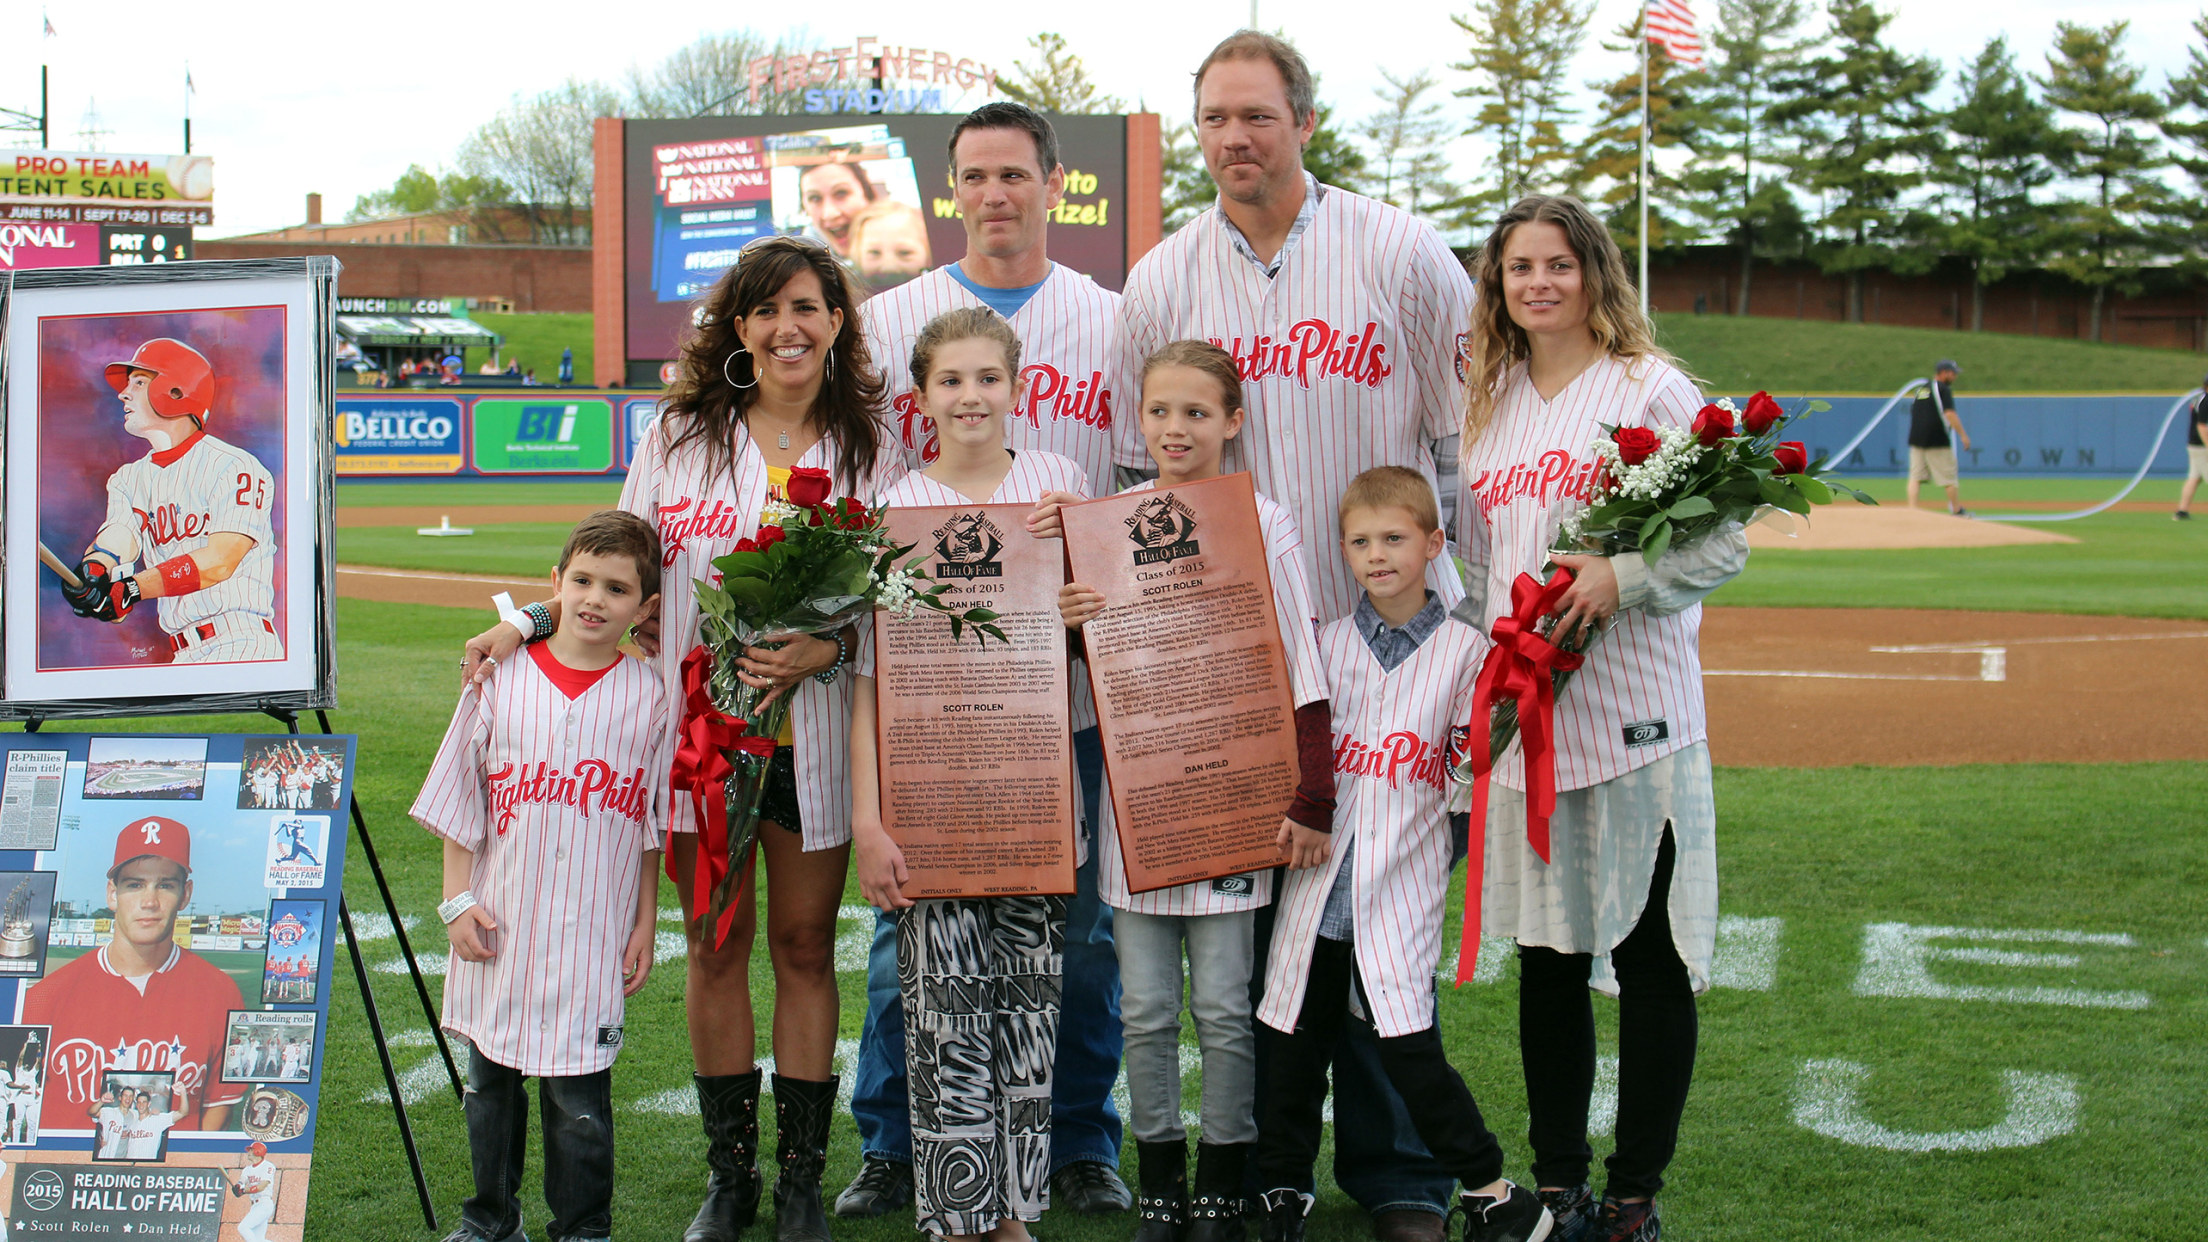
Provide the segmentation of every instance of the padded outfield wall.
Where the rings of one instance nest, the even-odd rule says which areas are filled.
[[[337,470],[340,479],[468,477],[623,477],[641,432],[656,414],[658,397],[633,391],[538,388],[476,393],[459,390],[366,390],[338,395]],[[1975,447],[1957,453],[1962,473],[1980,476],[2129,476],[2152,447],[2151,476],[2182,476],[2185,466],[2183,418],[2151,446],[2175,395],[1975,396],[1958,394],[1958,411]],[[1884,397],[1836,397],[1831,408],[1801,424],[1813,458],[1849,443],[1885,402]],[[1844,467],[1849,474],[1898,474],[1906,468],[1909,402],[1906,398],[1889,413]]]

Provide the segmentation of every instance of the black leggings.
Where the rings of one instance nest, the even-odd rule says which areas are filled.
[[[1642,919],[1610,955],[1620,989],[1618,1096],[1614,1153],[1606,1160],[1609,1195],[1622,1199],[1654,1196],[1673,1155],[1695,1060],[1698,1025],[1691,980],[1674,944],[1668,917],[1668,891],[1674,864],[1674,841],[1666,826]],[[1533,1175],[1539,1187],[1573,1187],[1586,1181],[1592,1156],[1586,1130],[1596,1062],[1595,1030],[1589,984],[1592,956],[1521,945],[1520,1036],[1530,1115],[1529,1139],[1534,1152]]]

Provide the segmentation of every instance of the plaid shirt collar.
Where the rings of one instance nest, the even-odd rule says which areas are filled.
[[[1446,620],[1448,614],[1433,591],[1428,590],[1423,608],[1401,627],[1392,627],[1372,606],[1369,595],[1361,595],[1353,615],[1358,631],[1384,669],[1391,671],[1411,656]]]
[[[1286,237],[1270,263],[1260,259],[1244,235],[1222,208],[1218,214],[1228,236],[1236,251],[1259,268],[1269,280],[1276,276],[1286,258],[1315,217],[1316,207],[1326,188],[1307,169],[1304,173],[1305,195],[1297,215]]]

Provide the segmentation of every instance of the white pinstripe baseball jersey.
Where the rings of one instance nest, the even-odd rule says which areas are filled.
[[[1008,321],[1022,342],[1020,377],[1025,386],[1011,418],[1007,444],[1014,449],[1035,448],[1070,458],[1081,465],[1088,481],[1084,495],[1106,495],[1111,489],[1111,431],[1118,402],[1108,381],[1120,295],[1097,286],[1088,276],[1054,263],[1048,278]],[[934,430],[924,422],[910,374],[912,346],[927,321],[950,310],[987,305],[945,270],[940,268],[868,300],[862,307],[862,324],[871,356],[888,381],[890,419],[914,468],[936,459]]]
[[[665,417],[648,427],[626,478],[619,507],[657,526],[663,551],[659,669],[671,703],[678,705],[667,722],[670,735],[680,726],[681,661],[701,641],[695,580],[714,573],[710,561],[733,550],[738,539],[753,535],[770,490],[766,462],[748,435],[739,437],[732,470],[710,471],[703,447],[694,441],[670,457],[665,450]],[[841,677],[827,686],[808,676],[799,682],[790,711],[803,846],[807,851],[835,847],[850,839],[850,790],[849,781],[850,681]],[[873,474],[855,487],[839,477],[835,491],[873,504],[904,469],[887,431]],[[672,797],[664,819],[670,831],[696,831],[695,808],[687,794]],[[824,436],[795,465],[834,471],[836,443]]]
[[[1511,583],[1521,571],[1538,577],[1563,519],[1582,505],[1596,464],[1588,446],[1608,433],[1600,426],[1690,426],[1704,399],[1680,370],[1651,358],[1633,364],[1611,356],[1591,364],[1551,400],[1543,401],[1520,363],[1506,373],[1494,420],[1464,455],[1465,496],[1460,501],[1460,550],[1475,572],[1486,572],[1484,632],[1509,605]],[[1621,611],[1588,653],[1584,665],[1557,696],[1555,707],[1556,787],[1561,791],[1598,784],[1706,738],[1706,718],[1698,651],[1700,604],[1661,617],[1636,609]],[[1496,765],[1494,778],[1513,789],[1524,789],[1522,748],[1515,742]]]
[[[1292,513],[1260,493],[1255,499],[1269,564],[1276,619],[1282,638],[1294,704],[1299,707],[1328,697],[1316,642],[1317,621],[1312,597],[1309,561]],[[1116,816],[1106,770],[1106,786],[1099,799],[1099,894],[1105,903],[1119,909],[1164,916],[1184,916],[1252,910],[1270,903],[1272,895],[1271,871],[1258,871],[1246,885],[1204,881],[1136,894],[1129,891],[1116,832]],[[1122,494],[1152,490],[1156,485],[1153,479],[1124,490]],[[1170,664],[1159,675],[1174,676]],[[1285,819],[1286,803],[1279,810]]]
[[[1462,411],[1462,342],[1473,300],[1470,278],[1433,229],[1396,208],[1335,187],[1324,187],[1311,224],[1271,279],[1236,251],[1216,205],[1146,254],[1131,271],[1120,308],[1121,336],[1112,380],[1134,410],[1141,362],[1173,339],[1208,339],[1236,357],[1248,416],[1225,468],[1252,470],[1258,490],[1286,506],[1317,547],[1335,542],[1338,500],[1352,478],[1370,467],[1399,464],[1437,479],[1432,443],[1457,435]],[[1319,557],[1314,585],[1322,620],[1346,616],[1358,600],[1358,584],[1339,557]],[[1136,417],[1115,426],[1115,461],[1130,468],[1150,465]],[[1429,566],[1428,583],[1449,607],[1464,593],[1451,563],[1444,557]]]
[[[1448,758],[1453,733],[1469,716],[1480,659],[1489,643],[1468,625],[1446,620],[1405,662],[1386,672],[1351,617],[1328,624],[1319,636],[1320,657],[1327,676],[1333,727],[1336,792],[1332,856],[1326,866],[1285,873],[1258,1018],[1276,1030],[1293,1031],[1302,1007],[1321,918],[1345,849],[1351,854],[1355,960],[1370,1004],[1370,1017],[1383,1038],[1415,1033],[1435,1024],[1432,979],[1442,945],[1442,918],[1453,860],[1446,805],[1451,789]]]
[[[497,926],[487,963],[450,957],[444,988],[443,1026],[470,1039],[492,1061],[525,1074],[570,1076],[603,1070],[615,1060],[623,1021],[622,956],[637,917],[639,884],[657,884],[642,868],[643,853],[659,848],[658,810],[671,757],[674,705],[649,664],[625,657],[572,700],[538,664],[550,655],[540,644],[498,665],[487,683],[466,689],[410,815],[427,829],[474,852],[469,888]]]
[[[109,479],[106,526],[119,526],[135,533],[138,569],[207,547],[212,533],[239,533],[254,540],[254,545],[227,579],[186,595],[156,600],[160,627],[170,635],[232,612],[253,619],[251,628],[259,630],[259,620],[273,617],[273,583],[276,549],[271,515],[278,498],[270,472],[252,454],[203,432],[178,445],[121,466]]]

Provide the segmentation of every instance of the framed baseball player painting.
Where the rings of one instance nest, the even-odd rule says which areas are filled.
[[[6,526],[0,562],[0,719],[63,718],[160,711],[298,710],[334,706],[332,390],[334,259],[303,258],[0,273],[1,494]]]

